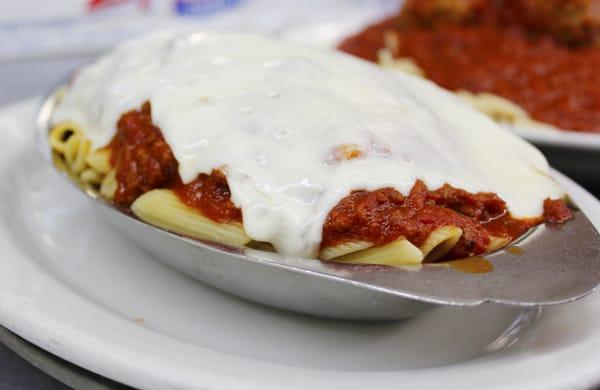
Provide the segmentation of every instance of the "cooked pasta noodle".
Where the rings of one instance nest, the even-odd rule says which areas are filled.
[[[462,230],[455,226],[443,226],[434,230],[420,247],[426,262],[434,262],[442,257],[453,249],[462,235]]]
[[[423,260],[423,254],[419,249],[403,237],[401,237],[396,240],[388,244],[363,250],[332,259],[332,261],[350,264],[370,264],[394,266],[413,265],[421,264]]]
[[[65,144],[65,149],[63,153],[65,160],[72,171],[76,174],[81,173],[85,168],[87,164],[86,162],[86,158],[89,153],[91,145],[89,141],[79,134],[71,135]]]
[[[83,182],[88,183],[95,185],[100,185],[103,180],[103,176],[97,171],[93,169],[88,168],[81,172],[81,173],[80,177]]]
[[[324,248],[321,252],[319,257],[324,260],[329,260],[349,254],[367,249],[373,246],[373,244],[369,242],[363,241],[353,241],[349,242],[345,242],[331,247]]]
[[[103,184],[106,174],[111,170],[110,161],[110,150],[103,149],[91,152],[92,145],[77,125],[71,122],[65,122],[54,126],[51,130],[49,136],[49,140],[53,153],[53,160],[59,169],[66,172],[84,187],[98,186]],[[110,199],[109,192],[106,188],[102,193]]]
[[[173,191],[161,189],[163,190],[152,190],[141,196],[132,204],[131,209],[135,215],[144,221],[169,231],[194,238],[215,241],[221,243],[242,246],[252,241],[246,234],[240,223],[218,223],[202,215],[199,211],[184,204]]]
[[[113,199],[115,193],[117,188],[116,172],[113,168],[109,173],[105,175],[101,183],[100,187],[100,191],[101,195],[102,195],[108,199]]]
[[[64,154],[65,152],[67,143],[71,136],[77,135],[81,135],[81,131],[78,125],[71,122],[65,122],[55,125],[51,130],[49,136],[49,142],[52,150],[58,153]]]
[[[488,247],[487,252],[491,252],[499,249],[507,245],[511,242],[511,239],[507,237],[503,237],[491,236],[490,239],[490,243]]]
[[[112,168],[110,162],[110,149],[101,149],[91,153],[87,156],[86,161],[90,168],[101,174],[107,174]]]

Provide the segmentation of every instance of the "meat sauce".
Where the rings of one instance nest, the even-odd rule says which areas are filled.
[[[494,194],[486,193],[471,194],[446,185],[436,191],[429,191],[423,182],[417,181],[409,195],[405,197],[396,190],[389,188],[372,191],[355,191],[341,201],[329,214],[324,225],[322,247],[326,247],[350,240],[363,240],[373,242],[380,246],[403,236],[419,247],[436,228],[444,226],[456,226],[462,229],[463,233],[459,241],[447,258],[462,258],[485,252],[490,242],[490,235],[502,237],[515,238],[540,221],[535,219],[529,220],[517,220],[509,217],[504,202]]]
[[[393,189],[387,188],[371,191],[355,191],[344,198],[329,212],[323,227],[322,247],[353,240],[365,240],[381,245],[403,236],[416,245],[420,245],[435,228],[450,225],[460,227],[463,231],[460,241],[446,259],[461,258],[485,252],[490,242],[490,236],[515,238],[544,219],[518,220],[510,217],[505,204],[497,195],[490,193],[473,194],[447,185],[433,191],[428,190],[423,182],[417,181],[409,195],[405,196]],[[210,175],[202,174],[188,184],[183,184],[178,173],[178,164],[160,130],[152,122],[150,103],[144,103],[140,110],[133,110],[124,114],[117,123],[117,132],[110,145],[112,165],[116,168],[117,188],[114,200],[119,207],[128,208],[135,199],[147,191],[158,188],[172,189],[185,204],[198,210],[207,217],[218,222],[242,221],[241,210],[233,204],[225,175],[216,169]],[[544,205],[546,220],[552,223],[562,223],[571,218],[571,213],[562,201],[547,199]]]
[[[114,196],[115,203],[120,206],[127,207],[138,197],[144,193],[156,188],[165,188],[172,187],[177,181],[178,175],[177,170],[178,164],[170,148],[165,141],[159,128],[153,125],[151,115],[151,108],[149,103],[144,103],[140,109],[128,112],[121,116],[117,124],[117,132],[110,144],[111,154],[111,163],[116,169],[117,189]]]
[[[470,14],[466,22],[458,22],[453,18],[432,23],[424,23],[420,20],[410,20],[414,15],[401,14],[372,26],[342,42],[338,49],[371,61],[377,61],[377,51],[384,47],[384,34],[396,34],[398,43],[395,57],[411,57],[432,81],[449,90],[467,90],[473,92],[490,92],[511,100],[526,110],[534,119],[551,124],[562,129],[577,131],[600,132],[600,49],[591,44],[568,45],[558,40],[551,32],[541,31],[526,20],[520,22],[517,14],[510,14],[511,7],[488,6],[475,9],[478,13]]]
[[[128,208],[135,199],[146,192],[158,188],[168,188],[173,190],[185,204],[199,210],[206,216],[218,222],[242,221],[241,211],[230,201],[230,193],[225,176],[220,172],[215,170],[210,175],[202,174],[188,184],[183,184],[178,173],[178,164],[170,148],[166,142],[159,128],[153,125],[152,120],[150,103],[144,103],[140,110],[133,110],[126,113],[119,120],[117,126],[117,132],[110,144],[111,152],[111,163],[116,169],[117,189],[114,196],[115,203],[121,207]]]
[[[572,218],[572,214],[570,210],[563,201],[559,200],[546,199],[544,202],[544,217],[546,222],[552,224],[560,224],[564,223]]]
[[[209,175],[201,174],[193,181],[187,184],[178,183],[173,189],[180,199],[189,206],[199,209],[204,215],[213,220],[219,222],[242,221],[242,217],[241,210],[234,205],[231,201],[231,195],[226,178],[222,172],[215,170]]]

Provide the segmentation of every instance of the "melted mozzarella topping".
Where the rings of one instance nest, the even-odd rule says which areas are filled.
[[[272,243],[279,252],[308,256],[315,255],[321,238],[323,223],[329,211],[353,190],[392,187],[407,195],[417,179],[422,179],[431,190],[446,184],[472,192],[486,191],[498,193],[515,217],[541,216],[544,198],[558,198],[564,193],[548,175],[548,164],[540,152],[430,82],[408,75],[391,75],[370,64],[341,53],[294,45],[263,37],[237,34],[195,33],[177,36],[170,33],[161,33],[122,45],[78,73],[53,116],[54,123],[66,120],[78,122],[97,148],[105,146],[115,134],[117,120],[126,111],[139,108],[143,102],[150,101],[154,123],[161,129],[179,164],[179,172],[184,182],[190,182],[199,175],[220,167],[226,174],[234,203],[242,210],[245,230],[251,238]],[[358,157],[345,159],[341,151],[348,144]]]

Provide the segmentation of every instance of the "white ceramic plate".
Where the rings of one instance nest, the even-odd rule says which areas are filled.
[[[396,388],[399,384],[418,389],[457,388],[586,388],[600,382],[600,295],[595,294],[581,301],[544,311],[539,318],[537,310],[523,311],[507,307],[487,305],[471,309],[440,308],[414,320],[386,323],[352,323],[318,319],[274,310],[237,299],[199,284],[157,262],[124,239],[99,217],[91,202],[62,180],[35,151],[32,124],[37,102],[30,100],[0,110],[0,178],[0,323],[32,343],[98,374],[141,388],[277,389],[312,388]],[[578,186],[557,173],[558,179],[596,224],[600,227],[600,203]]]
[[[361,31],[370,22],[366,20],[355,20],[348,21],[312,24],[296,27],[280,32],[281,37],[288,40],[305,44],[314,45],[325,48],[331,48],[335,47],[345,38]],[[559,146],[565,148],[590,150],[597,151],[600,157],[600,134],[590,133],[582,133],[566,131],[561,131],[547,128],[533,127],[517,127],[511,128],[514,132],[532,142],[542,145]]]

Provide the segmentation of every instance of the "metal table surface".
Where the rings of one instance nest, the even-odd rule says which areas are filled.
[[[66,389],[70,387],[95,390],[106,389],[121,389],[125,387],[95,374],[91,373],[52,355],[34,346],[0,326],[0,389]],[[17,61],[0,63],[0,107],[30,96],[45,93],[68,73],[79,65],[90,61],[90,57],[76,57],[56,59],[42,59],[23,61]],[[585,187],[600,198],[600,179],[592,182],[579,182]],[[575,177],[576,173],[564,172]]]
[[[88,371],[51,354],[19,337],[8,330],[0,326],[0,389],[66,389],[70,388],[92,390],[113,390],[128,389],[128,387]]]
[[[0,388],[5,389],[62,389],[67,388],[62,383],[39,370],[21,358],[4,344],[0,344]]]

